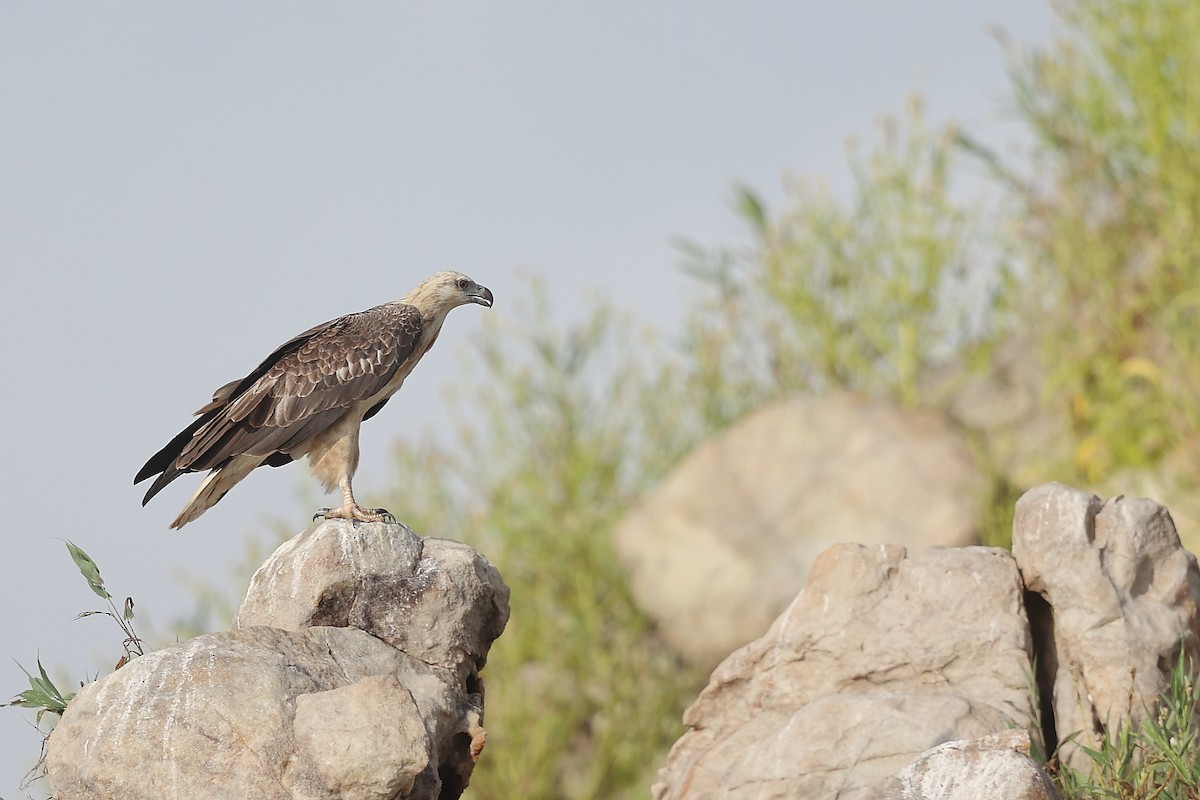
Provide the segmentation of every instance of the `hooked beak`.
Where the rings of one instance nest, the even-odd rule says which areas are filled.
[[[469,302],[482,305],[489,308],[493,306],[493,294],[487,287],[481,286],[477,286],[465,295]]]

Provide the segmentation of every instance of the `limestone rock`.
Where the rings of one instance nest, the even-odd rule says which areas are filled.
[[[631,588],[640,606],[655,620],[672,650],[708,669],[733,650],[760,635],[796,595],[814,558],[832,544],[850,541],[866,544],[898,543],[918,550],[929,545],[961,545],[975,540],[983,480],[960,434],[939,415],[904,411],[889,403],[836,392],[825,397],[797,399],[760,410],[693,452],[658,488],[616,528],[615,546],[631,577]]]
[[[1100,484],[1086,488],[1101,497],[1111,497],[1117,495],[1151,498],[1168,508],[1183,547],[1193,553],[1200,553],[1200,495],[1195,490],[1195,474],[1200,463],[1196,460],[1197,446],[1188,444],[1168,453],[1161,462],[1151,467],[1121,470]]]
[[[656,800],[796,797],[853,800],[871,797],[874,786],[933,745],[1031,725],[1030,699],[1025,676],[1031,673],[1030,642],[1016,565],[1005,551],[986,548],[934,548],[912,559],[898,546],[839,545],[829,549],[814,563],[807,584],[766,635],[731,655],[715,670],[709,684],[683,718],[690,730],[676,743],[653,791]]]
[[[377,525],[317,527],[283,544],[254,574],[235,618],[235,627],[263,625],[293,630],[315,625],[350,626],[366,631],[421,661],[456,671],[465,679],[484,665],[477,661],[507,623],[509,591],[497,572],[475,549],[453,540],[418,537],[403,526],[389,526],[392,534],[380,537]],[[447,614],[446,608],[472,608],[476,614]]]
[[[1200,575],[1195,557],[1181,547],[1168,509],[1148,499],[1118,497],[1105,502],[1091,494],[1056,484],[1044,484],[1028,491],[1017,503],[1013,529],[1013,551],[1027,588],[1045,601],[1029,605],[1039,663],[1039,690],[1049,700],[1058,740],[1078,731],[1080,744],[1096,745],[1098,735],[1128,716],[1140,722],[1145,708],[1164,690],[1181,645],[1194,664],[1200,661]],[[1067,763],[1080,769],[1089,766],[1086,757],[1074,743],[1065,746],[1062,753]]]
[[[346,800],[367,800],[410,795],[416,781],[434,760],[422,718],[410,692],[392,674],[366,678],[348,686],[297,696],[293,726],[297,755],[289,764],[284,783],[298,788],[310,782],[318,787],[318,792],[292,794],[313,798],[336,797]],[[380,709],[389,709],[387,714],[379,714]]]
[[[1027,731],[1018,728],[972,740],[949,742],[926,751],[896,776],[885,781],[879,789],[878,800],[957,800],[964,798],[983,800],[1059,800],[1060,796],[1049,777],[1030,757],[1030,739]]]
[[[457,543],[420,539],[403,526],[328,521],[283,544],[256,575],[234,631],[209,634],[149,654],[79,691],[48,742],[48,775],[58,800],[228,800],[308,800],[458,797],[466,785],[483,743],[483,687],[478,675],[492,641],[501,633],[508,617],[508,591],[493,568],[473,550]],[[353,610],[365,601],[377,604],[370,612]]]

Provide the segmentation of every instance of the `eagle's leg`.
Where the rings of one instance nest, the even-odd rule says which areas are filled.
[[[339,479],[338,483],[343,495],[343,503],[341,507],[319,509],[313,517],[314,521],[319,518],[332,519],[346,519],[367,522],[376,522],[395,523],[396,519],[390,512],[382,508],[368,509],[361,506],[355,501],[352,490],[350,477],[346,475]]]
[[[344,519],[368,522],[395,522],[395,518],[385,509],[369,509],[361,507],[354,499],[352,487],[352,479],[359,460],[359,450],[358,435],[361,418],[347,415],[341,422],[324,432],[309,445],[308,457],[314,473],[328,492],[336,486],[341,489],[343,501],[341,507],[319,509],[313,520],[322,517],[329,519]]]

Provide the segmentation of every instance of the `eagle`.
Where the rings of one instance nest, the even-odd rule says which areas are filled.
[[[360,424],[380,411],[434,343],[449,311],[466,303],[492,307],[493,292],[457,271],[441,271],[426,279],[402,299],[343,316],[306,330],[279,346],[250,373],[217,389],[209,402],[196,412],[197,418],[147,461],[134,478],[134,485],[156,475],[142,502],[142,506],[183,473],[210,471],[170,527],[177,530],[200,516],[253,470],[263,465],[278,467],[307,455],[312,471],[327,493],[340,487],[343,505],[319,510],[316,516],[372,522],[393,520],[385,509],[368,509],[357,505],[351,483],[359,461]]]

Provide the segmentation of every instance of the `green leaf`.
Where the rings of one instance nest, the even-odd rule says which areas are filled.
[[[30,708],[39,708],[46,707],[53,704],[53,700],[45,693],[38,689],[28,689],[18,694],[16,698],[8,703],[8,705]]]
[[[38,657],[37,662],[40,677],[40,681],[42,685],[47,687],[57,695],[57,690],[48,675]]]
[[[737,207],[742,216],[751,226],[755,233],[761,235],[765,233],[768,227],[767,216],[763,203],[757,195],[749,188],[745,186],[737,186]]]
[[[69,702],[74,696],[73,692],[64,694],[57,688],[49,677],[38,658],[38,675],[34,676],[18,662],[18,666],[27,676],[31,688],[20,693],[11,701],[2,705],[39,709],[36,718],[39,723],[45,712],[61,715]]]
[[[98,565],[82,550],[69,540],[65,542],[72,559],[91,588],[99,597],[106,599],[111,599],[111,595],[106,591]]]

